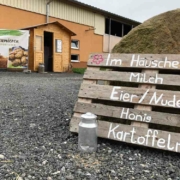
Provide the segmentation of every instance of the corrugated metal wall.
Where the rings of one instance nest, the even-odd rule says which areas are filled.
[[[105,17],[99,14],[95,14],[95,27],[94,25],[95,29],[95,33],[97,34],[104,35],[105,33]]]
[[[47,0],[0,0],[0,4],[1,4],[13,7],[18,8],[25,10],[26,10],[39,13],[44,14],[46,13],[46,4]]]
[[[94,26],[94,13],[87,11],[77,7],[74,7],[70,5],[63,3],[59,1],[55,1],[50,4],[50,16],[59,17],[59,18],[71,21],[82,24],[91,25],[89,26]]]
[[[98,34],[104,35],[105,20],[103,19],[106,19],[102,16],[89,11],[85,10],[81,8],[69,5],[65,3],[61,2],[57,0],[58,1],[52,1],[50,4],[50,16],[70,21],[77,23],[95,27],[96,28],[95,33]],[[49,1],[45,0],[0,0],[0,4],[1,4],[17,8],[34,12],[46,15],[46,3]]]

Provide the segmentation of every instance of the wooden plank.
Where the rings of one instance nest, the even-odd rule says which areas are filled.
[[[84,98],[78,98],[78,101],[76,102],[85,103],[91,104],[92,103],[92,99]],[[83,83],[88,85],[89,84],[95,84],[98,82],[95,80],[83,80]],[[74,112],[74,116],[77,117],[79,117],[80,118],[82,114],[83,113],[80,113]],[[91,66],[90,70],[96,71],[100,69],[97,67],[92,67]],[[87,112],[89,112],[88,110]]]
[[[178,75],[160,74],[157,73],[153,74],[152,73],[152,72],[145,73],[129,72],[125,72],[107,71],[95,71],[89,70],[88,67],[84,75],[84,79],[101,80],[120,82],[131,82],[141,84],[141,83],[152,84],[167,85],[180,86],[180,76]]]
[[[121,124],[108,122],[104,121],[98,121],[98,137],[115,140],[138,145],[143,146],[166,150],[180,153],[180,134],[178,133],[169,132],[158,130],[150,129],[141,127],[137,127],[128,125]],[[70,130],[73,132],[78,132],[78,126],[80,119],[75,117],[74,116],[70,124]]]
[[[139,127],[137,126],[141,127],[148,128],[149,126],[150,125],[145,122],[141,122],[133,121],[131,123],[132,126],[136,126]],[[152,110],[152,106],[145,106],[139,105],[135,105],[134,108],[138,110],[152,111],[150,110]]]
[[[106,53],[100,54],[102,53],[98,53],[94,54],[91,54],[89,58],[88,65],[89,66],[109,67],[124,67],[133,68],[152,69],[164,69],[179,70],[180,68],[180,55],[176,54],[110,54]]]
[[[39,63],[44,63],[44,31],[40,29],[34,29],[34,66],[33,71],[38,71]]]
[[[97,104],[95,103],[89,104],[81,102],[77,102],[74,108],[74,111],[81,113],[85,113],[89,111],[99,116],[111,117],[113,118],[126,119],[132,121],[136,121],[149,123],[167,125],[176,127],[180,127],[180,115],[176,114],[172,114],[168,113],[157,112],[142,110],[134,109],[130,108],[118,107],[105,105],[101,104]]]
[[[123,87],[99,85],[87,84],[82,84],[80,88],[79,95],[79,97],[84,98],[96,99],[107,100],[123,102],[130,103],[141,104],[145,105],[158,106],[176,108],[180,108],[180,92],[174,91],[156,90],[150,89],[146,89]]]

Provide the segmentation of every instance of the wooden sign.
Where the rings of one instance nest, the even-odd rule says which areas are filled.
[[[153,69],[169,69],[176,70],[180,69],[180,62],[179,55],[157,55],[139,54],[112,54],[114,55],[108,54],[94,54],[96,55],[91,55],[89,60],[88,63],[89,66],[95,66],[108,67],[106,66],[113,67],[125,67],[134,68]]]
[[[75,106],[73,116],[70,123],[70,132],[78,132],[78,126],[82,113],[91,112],[98,116],[98,136],[104,138],[125,142],[138,145],[177,152],[180,152],[180,68],[180,55],[168,54],[163,55],[139,54],[92,54],[89,58],[87,70],[84,75],[83,80],[78,96],[78,100]]]

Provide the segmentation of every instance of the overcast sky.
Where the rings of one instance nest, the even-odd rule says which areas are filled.
[[[154,16],[162,13],[167,11],[175,9],[180,8],[180,0],[77,0],[79,1],[96,7],[119,15],[128,18],[141,22],[142,22]]]

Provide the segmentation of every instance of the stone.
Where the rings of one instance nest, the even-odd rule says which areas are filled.
[[[112,152],[112,150],[108,150],[108,153],[111,154]]]
[[[54,180],[50,177],[48,177],[47,180]]]
[[[64,173],[65,171],[65,167],[64,166],[61,168],[61,172]]]
[[[0,159],[5,159],[5,156],[1,154],[0,155]]]
[[[91,176],[91,175],[88,171],[86,174],[87,176]]]
[[[47,165],[45,164],[49,161],[45,160],[41,163],[44,165]]]
[[[75,179],[74,178],[74,176],[73,175],[70,175],[66,176],[66,179],[71,180]]]
[[[59,171],[52,173],[52,175],[55,175],[60,174],[60,171]]]
[[[23,178],[19,176],[20,177],[15,178],[18,180],[23,180]]]
[[[143,170],[143,172],[147,173],[151,173],[150,172],[149,170]]]
[[[32,128],[36,127],[36,124],[34,123],[30,123],[30,128]]]

